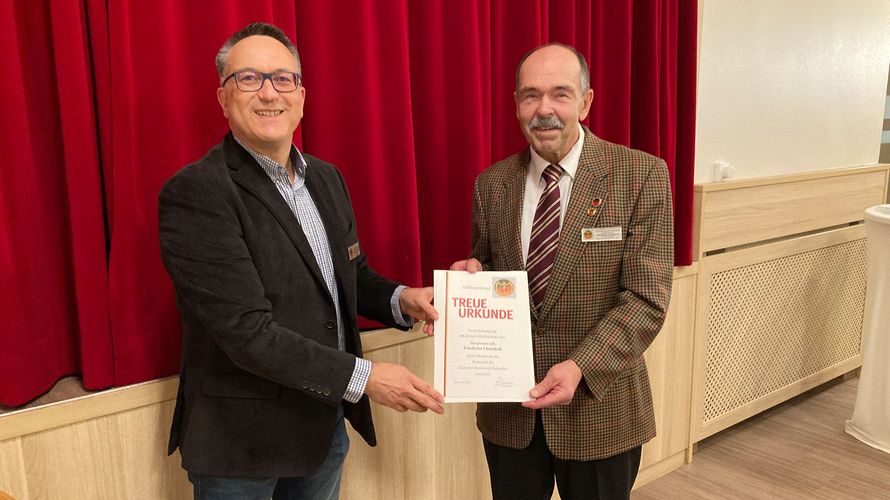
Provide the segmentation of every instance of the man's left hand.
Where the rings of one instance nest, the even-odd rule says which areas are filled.
[[[567,360],[551,367],[542,381],[530,390],[529,394],[534,400],[523,402],[522,406],[532,409],[537,409],[557,405],[568,405],[572,400],[577,387],[582,377],[582,372],[576,363],[572,360]]]
[[[399,302],[402,313],[411,316],[417,321],[425,321],[423,332],[429,336],[433,334],[433,322],[438,319],[438,314],[436,310],[432,305],[434,293],[433,287],[425,287],[423,288],[407,288],[402,291],[399,297]]]

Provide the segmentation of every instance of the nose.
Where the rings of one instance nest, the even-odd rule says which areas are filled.
[[[549,116],[553,114],[554,110],[553,103],[550,97],[546,95],[542,96],[538,107],[537,114],[540,116]]]
[[[261,99],[266,100],[272,100],[278,97],[278,93],[273,87],[271,79],[263,79],[260,89],[256,92]]]

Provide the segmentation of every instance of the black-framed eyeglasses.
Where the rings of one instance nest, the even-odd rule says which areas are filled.
[[[295,91],[300,85],[302,76],[298,73],[283,71],[278,71],[271,73],[266,73],[253,70],[243,70],[234,72],[223,80],[220,86],[224,86],[230,79],[234,79],[236,85],[239,90],[245,92],[256,92],[260,90],[267,79],[269,80],[276,91],[285,93]]]

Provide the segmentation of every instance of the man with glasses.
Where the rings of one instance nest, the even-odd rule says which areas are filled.
[[[163,260],[174,284],[183,325],[183,347],[179,390],[168,450],[180,449],[196,498],[290,498],[325,499],[338,497],[341,471],[349,443],[344,424],[344,416],[372,447],[376,443],[368,398],[399,411],[444,411],[441,395],[401,365],[364,361],[356,316],[360,314],[392,326],[409,327],[412,319],[435,320],[431,288],[407,288],[382,277],[369,268],[359,245],[353,213],[343,179],[334,166],[297,150],[291,140],[302,116],[306,89],[302,86],[300,60],[295,47],[279,28],[256,22],[235,33],[221,48],[215,60],[221,83],[216,95],[232,131],[202,159],[178,172],[162,189],[159,199],[160,238]]]
[[[452,270],[526,270],[528,275],[537,385],[530,389],[530,400],[523,403],[479,403],[476,423],[482,434],[494,499],[551,499],[555,481],[561,499],[628,499],[638,471],[642,445],[656,435],[654,413],[644,353],[663,325],[670,297],[673,266],[672,200],[666,162],[645,153],[601,140],[579,122],[587,117],[593,99],[587,62],[575,48],[554,42],[529,51],[517,66],[514,97],[518,122],[530,146],[490,167],[478,176],[474,188],[472,258],[454,263]]]

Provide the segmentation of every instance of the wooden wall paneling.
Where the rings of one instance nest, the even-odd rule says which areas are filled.
[[[694,320],[694,292],[696,280],[694,275],[674,280],[671,305],[663,328],[645,354],[655,406],[657,436],[643,447],[641,465],[643,469],[685,450],[688,444],[689,428],[689,409],[691,394],[692,348],[692,335]]]
[[[48,498],[122,499],[191,498],[191,488],[181,467],[179,453],[167,458],[165,451],[177,381],[172,377],[0,416],[0,431],[7,439],[0,442],[0,488],[20,500]],[[342,499],[366,498],[450,500],[456,498],[490,499],[489,479],[473,404],[448,404],[445,415],[401,413],[383,407],[373,407],[380,445],[372,449],[350,430],[351,447],[344,471]],[[683,408],[689,392],[688,372],[690,319],[694,305],[696,266],[676,269],[673,299],[665,327],[647,354],[660,434],[644,451],[645,463],[640,476],[640,485],[646,476],[656,477],[678,466],[676,450],[685,448],[689,414]],[[429,383],[433,377],[433,342],[421,333],[386,330],[367,334],[371,361],[402,363]]]
[[[37,432],[133,409],[162,401],[176,399],[179,378],[174,376],[128,386],[116,388],[42,406],[4,414],[0,418],[0,441],[13,437],[18,437]]]
[[[436,421],[435,448],[437,458],[435,468],[432,472],[437,479],[436,498],[440,500],[455,499],[490,499],[490,483],[487,464],[482,443],[481,434],[476,427],[475,404],[462,403],[458,404],[449,404],[446,409],[447,417]]]
[[[706,257],[701,262],[698,322],[696,326],[693,433],[696,441],[708,436],[858,366],[865,279],[864,226],[858,225],[813,235]]]
[[[697,195],[707,193],[707,199],[702,202],[698,250],[705,252],[817,230],[863,219],[863,209],[884,202],[888,165],[818,172],[744,181],[734,181],[696,186]]]
[[[430,412],[419,414],[411,412],[400,413],[385,407],[373,405],[378,444],[375,448],[368,447],[351,431],[352,446],[346,463],[341,494],[344,500],[362,498],[410,499],[415,498],[440,499],[465,498],[486,498],[490,493],[486,466],[479,433],[475,427],[475,404],[447,404],[445,415],[440,416]],[[371,361],[398,363],[408,366],[422,379],[431,382],[433,377],[433,344],[431,338],[422,338],[393,346],[387,342],[380,342],[384,347],[366,354]]]
[[[22,451],[21,438],[15,438],[0,442],[0,491],[8,494],[17,500],[28,500],[31,498],[28,493],[27,484],[25,477],[24,459]]]
[[[698,436],[702,425],[705,394],[705,381],[707,377],[707,352],[708,342],[707,327],[710,310],[711,288],[711,279],[702,259],[697,279],[695,317],[692,354],[693,358],[693,365],[691,381],[691,386],[692,399],[690,407],[690,426],[689,443],[687,449],[687,461],[691,461],[694,444],[700,440]]]
[[[133,498],[180,500],[192,499],[192,485],[188,481],[186,473],[181,466],[181,457],[178,451],[169,457],[166,453],[170,424],[172,420],[175,401],[166,401],[161,403],[143,407],[135,411],[124,412],[111,417],[117,420],[118,428],[123,434],[119,436],[118,458],[123,470],[121,481],[128,497]]]
[[[434,419],[439,416],[430,412],[420,414],[413,412],[400,413],[394,410],[374,404],[372,410],[374,415],[378,444],[375,448],[368,447],[359,436],[350,429],[351,448],[346,462],[341,492],[343,499],[388,498],[394,499],[413,498],[435,498],[435,483],[431,475],[435,469],[435,454],[434,443],[423,442],[434,434]],[[367,357],[372,361],[404,364],[419,362],[419,366],[408,365],[423,379],[426,363],[431,363],[432,353],[425,354],[426,346],[423,341],[413,341],[408,343],[391,346],[368,353]],[[423,358],[429,356],[429,361],[425,362]]]
[[[172,402],[165,402],[22,437],[22,446],[25,459],[25,475],[32,498],[111,499],[191,499],[191,488],[181,467],[178,455],[166,457],[166,433],[172,414]]]
[[[692,244],[693,248],[692,253],[692,258],[694,262],[698,262],[701,258],[704,252],[702,248],[702,227],[703,207],[707,202],[707,191],[704,191],[701,185],[696,185],[694,189],[693,208],[693,219]]]

